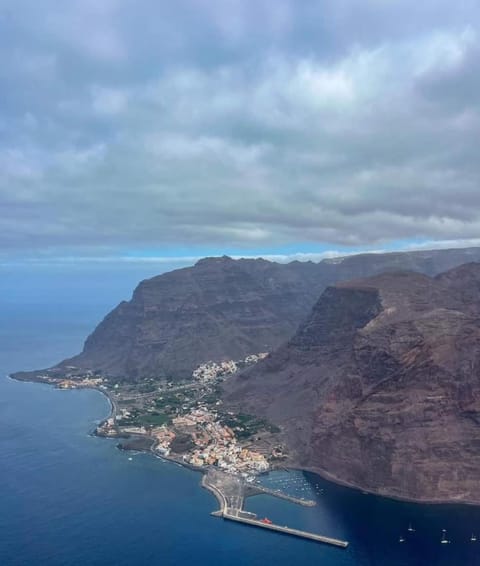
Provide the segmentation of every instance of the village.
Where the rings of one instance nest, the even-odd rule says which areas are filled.
[[[269,458],[282,458],[282,447],[269,443],[253,442],[253,434],[257,441],[276,432],[267,423],[258,419],[221,410],[221,401],[214,395],[219,382],[242,367],[253,364],[267,356],[267,352],[250,355],[238,362],[232,360],[204,363],[193,371],[191,383],[176,384],[169,382],[158,391],[140,394],[144,413],[139,409],[139,397],[132,399],[131,392],[124,392],[120,386],[110,395],[116,406],[115,414],[98,427],[97,434],[109,437],[142,437],[151,440],[151,450],[162,456],[175,459],[195,467],[214,466],[224,471],[237,474],[251,480],[256,474],[268,471],[270,467]],[[131,398],[125,400],[125,394]],[[152,410],[152,398],[155,399]]]
[[[198,366],[192,373],[191,379],[182,381],[145,379],[135,383],[116,380],[71,366],[66,367],[63,372],[48,371],[37,379],[54,385],[59,389],[95,388],[107,395],[112,404],[112,415],[97,427],[96,434],[107,437],[127,439],[135,441],[121,445],[146,447],[159,455],[199,468],[211,466],[250,479],[256,474],[269,471],[271,460],[281,460],[284,456],[284,450],[274,434],[280,430],[263,420],[249,415],[237,414],[223,409],[220,397],[220,383],[239,370],[256,363],[266,357],[269,353],[255,353],[238,360],[209,361]]]

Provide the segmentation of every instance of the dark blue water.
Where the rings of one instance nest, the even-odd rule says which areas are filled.
[[[324,566],[363,565],[480,565],[480,544],[468,541],[472,532],[480,533],[480,509],[474,507],[413,505],[370,496],[325,482],[315,476],[281,472],[265,477],[265,483],[305,497],[315,497],[318,504],[313,508],[303,508],[264,495],[250,499],[247,508],[276,522],[350,540],[350,546],[346,551],[223,521],[208,514],[217,507],[214,498],[199,487],[200,475],[147,455],[130,456],[117,450],[114,442],[89,436],[95,423],[109,413],[108,401],[95,391],[58,391],[44,385],[15,382],[2,377],[0,381],[0,566],[27,565],[64,566],[157,564],[162,565],[265,565],[320,564]],[[44,366],[75,352],[99,315],[95,310],[77,306],[76,311],[44,307],[36,309],[5,308],[0,323],[0,373]],[[440,545],[441,528],[446,528],[451,544]],[[406,532],[409,522],[416,530],[414,534]],[[398,543],[400,533],[406,537],[405,544]]]

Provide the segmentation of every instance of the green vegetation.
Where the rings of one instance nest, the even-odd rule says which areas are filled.
[[[182,392],[174,393],[166,392],[161,397],[154,400],[154,403],[157,408],[174,407],[172,408],[180,407],[186,400],[185,396]]]
[[[141,393],[150,393],[155,391],[156,389],[157,391],[157,386],[153,383],[144,383],[138,386],[138,392]]]
[[[202,397],[202,401],[207,405],[212,405],[214,404],[220,399],[222,391],[221,387],[218,385],[214,385],[211,391],[207,394]]]
[[[160,426],[164,424],[169,424],[171,420],[170,416],[164,412],[154,411],[150,413],[142,413],[137,409],[131,409],[130,416],[126,418],[118,419],[117,422],[120,426]]]
[[[150,426],[148,425],[155,426],[160,426],[165,424],[169,424],[171,420],[170,416],[164,413],[156,412],[145,414],[138,417],[138,421],[143,425]]]
[[[267,423],[266,428],[267,431],[273,434],[277,434],[281,432],[281,430],[278,426],[271,423]]]
[[[224,415],[221,419],[221,424],[229,427],[234,430],[235,434],[239,440],[244,440],[249,438],[260,431],[265,430],[271,433],[276,433],[281,432],[279,428],[266,420],[255,416],[241,413],[234,415]]]

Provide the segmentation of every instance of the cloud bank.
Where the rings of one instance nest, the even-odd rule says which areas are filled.
[[[335,247],[381,246],[399,240],[460,242],[475,240],[480,232],[480,207],[478,143],[480,136],[480,9],[476,2],[416,1],[344,0],[299,3],[287,0],[180,0],[172,4],[147,0],[139,4],[129,0],[5,1],[0,12],[0,247],[10,257],[40,253],[65,255],[65,249],[80,259],[85,250],[216,246],[231,249],[277,248],[290,243],[325,244]]]

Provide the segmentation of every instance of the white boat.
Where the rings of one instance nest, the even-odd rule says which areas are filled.
[[[403,536],[400,536],[399,539],[399,543],[403,543],[405,540]]]
[[[473,532],[470,539],[471,542],[473,542],[477,541],[477,538],[475,534],[474,536]]]
[[[444,529],[442,529],[442,533],[441,544],[447,544],[451,542],[446,538],[446,530]]]
[[[407,532],[415,532],[415,530],[412,526],[411,523],[410,523],[407,530],[409,531]]]

